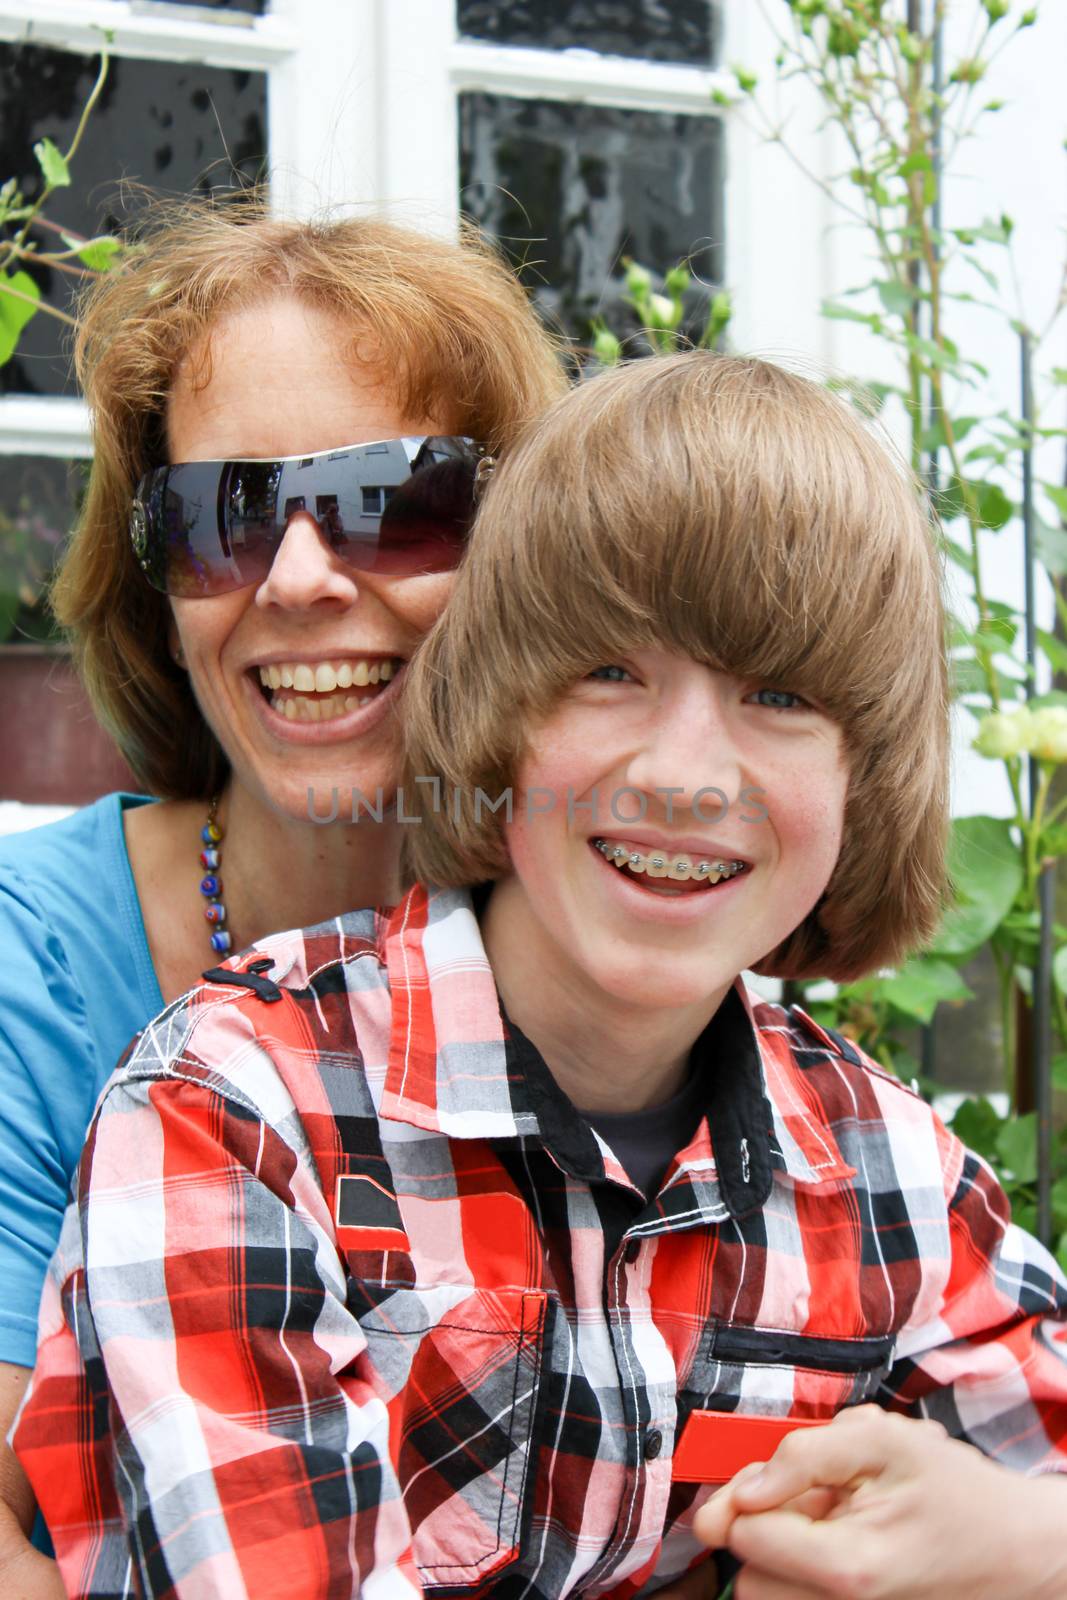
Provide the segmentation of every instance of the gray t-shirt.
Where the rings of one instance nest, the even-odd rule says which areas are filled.
[[[633,1112],[613,1113],[582,1111],[582,1115],[611,1148],[633,1183],[649,1198],[653,1197],[672,1158],[688,1144],[705,1109],[707,1086],[699,1072],[691,1070],[681,1089],[667,1101],[657,1106]]]

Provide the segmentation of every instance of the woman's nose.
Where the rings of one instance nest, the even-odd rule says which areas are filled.
[[[307,512],[299,512],[289,520],[267,576],[256,591],[256,604],[263,606],[275,605],[288,609],[303,609],[324,603],[340,608],[354,604],[359,594],[355,571],[331,551],[317,522]]]

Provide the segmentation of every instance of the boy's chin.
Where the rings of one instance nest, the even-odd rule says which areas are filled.
[[[651,1011],[687,1009],[716,1008],[736,980],[737,973],[712,973],[706,960],[686,971],[686,963],[649,961],[647,950],[643,960],[639,957],[632,961],[612,959],[584,963],[588,976],[603,996],[619,1005],[620,1009],[635,1007]]]

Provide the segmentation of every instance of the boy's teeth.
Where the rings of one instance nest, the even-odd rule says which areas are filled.
[[[711,884],[735,876],[744,869],[745,864],[739,860],[695,859],[688,855],[669,857],[664,852],[627,850],[622,844],[612,844],[603,840],[593,840],[594,845],[610,863],[620,869],[627,868],[631,873],[642,874],[654,879],[666,878],[681,882],[690,880]]]

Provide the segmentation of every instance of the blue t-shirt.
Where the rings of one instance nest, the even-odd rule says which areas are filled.
[[[163,1000],[151,958],[124,837],[122,810],[148,802],[140,797],[114,793],[61,821],[0,839],[0,1360],[32,1368],[35,1359],[38,1305],[47,1265],[57,1242],[72,1177],[98,1095],[132,1036],[163,1008]]]

